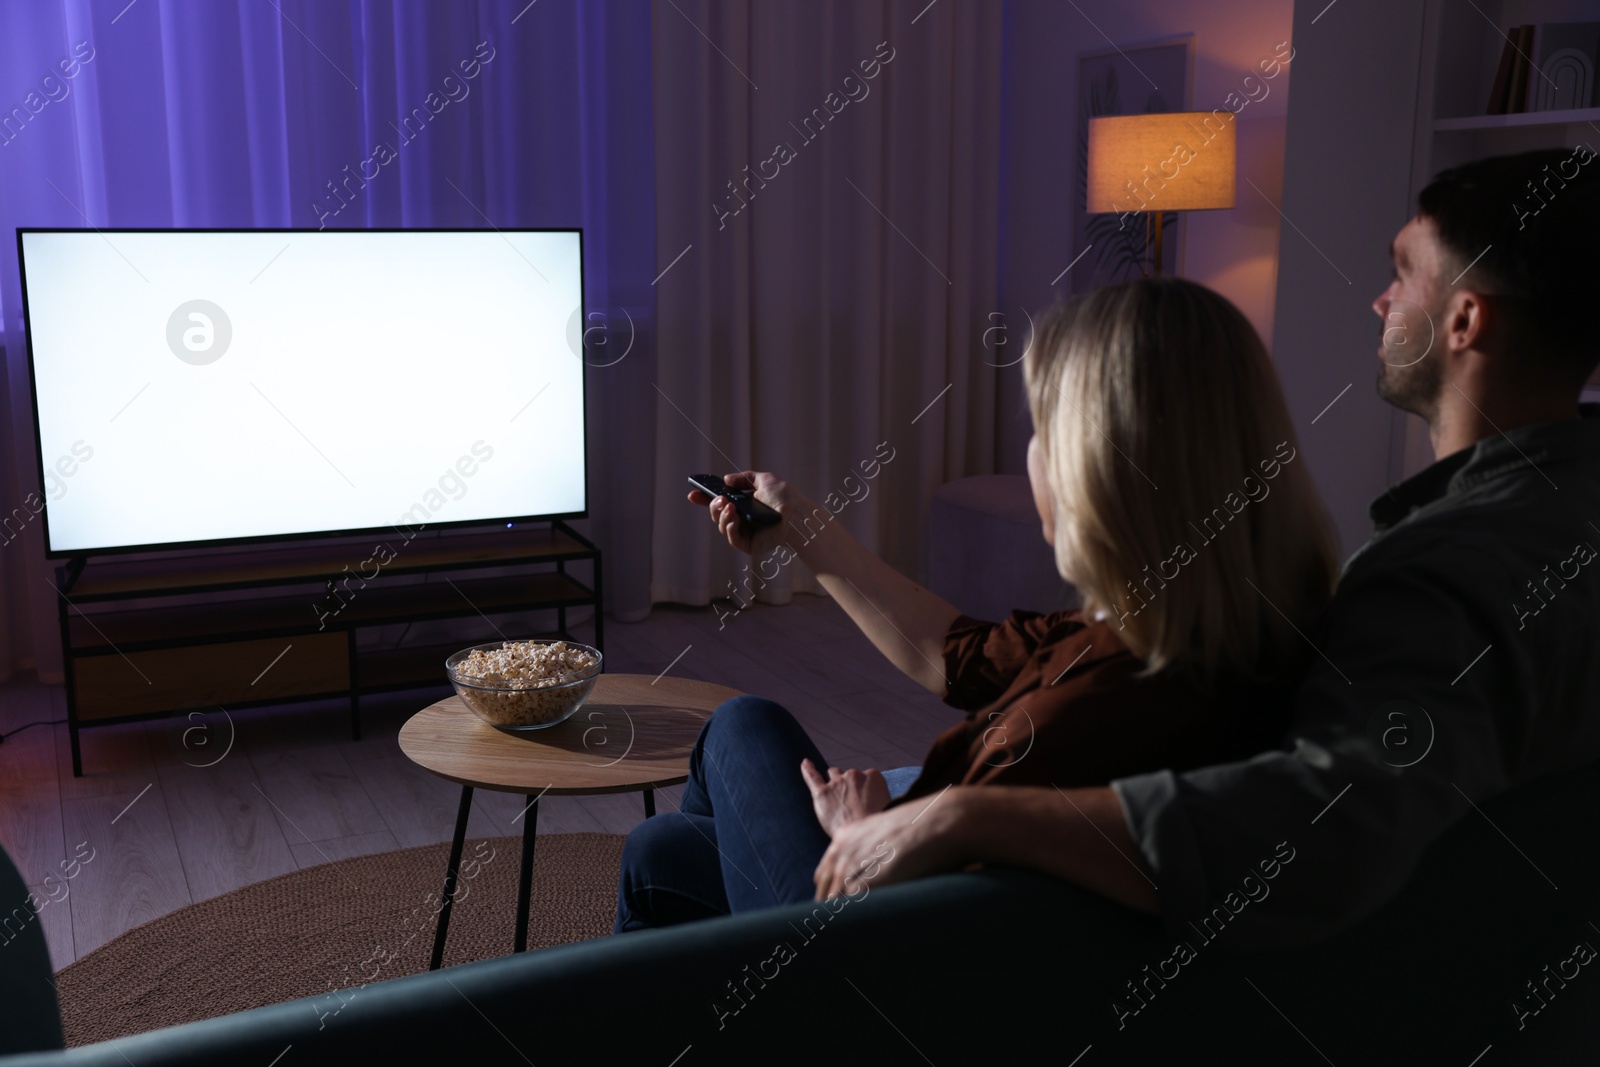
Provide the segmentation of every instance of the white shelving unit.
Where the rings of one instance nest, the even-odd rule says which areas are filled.
[[[1600,21],[1600,9],[1593,0],[1426,0],[1421,61],[1418,70],[1416,131],[1411,174],[1412,199],[1440,170],[1483,157],[1586,143],[1600,152],[1600,107],[1493,115],[1484,114],[1509,29],[1520,25],[1559,22]],[[1434,460],[1423,422],[1417,417],[1397,413],[1391,460],[1391,478],[1397,480],[1421,470]],[[1593,399],[1598,391],[1592,387],[1585,395]],[[1590,385],[1600,386],[1600,374]]]
[[[1435,119],[1432,127],[1435,134],[1455,132],[1533,127],[1562,127],[1586,124],[1600,124],[1600,107],[1591,108],[1528,112],[1502,115],[1485,115],[1440,119]]]

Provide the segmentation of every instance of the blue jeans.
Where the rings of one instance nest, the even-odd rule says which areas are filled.
[[[618,933],[814,899],[815,887],[812,876],[830,840],[816,819],[810,792],[801,775],[800,762],[807,757],[821,770],[829,765],[792,714],[773,701],[746,695],[724,702],[704,724],[690,757],[690,776],[678,810],[647,818],[630,833],[623,851],[615,929]],[[917,767],[886,771],[894,796],[905,791],[917,775]]]

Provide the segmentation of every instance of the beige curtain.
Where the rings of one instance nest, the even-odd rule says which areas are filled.
[[[717,541],[703,513],[682,501],[686,474],[748,468],[775,470],[838,513],[838,520],[903,571],[920,574],[923,523],[933,489],[954,478],[993,471],[1001,419],[1016,415],[1015,370],[1002,371],[984,333],[997,322],[1002,5],[979,1],[718,3],[713,0],[657,0],[653,8],[658,282],[653,600],[704,604],[736,587],[743,601],[746,560]],[[796,563],[755,592],[758,600],[783,604],[794,591],[817,588]]]

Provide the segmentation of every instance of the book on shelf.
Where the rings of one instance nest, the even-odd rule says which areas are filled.
[[[1508,31],[1506,43],[1502,50],[1500,61],[1490,94],[1486,113],[1493,115],[1507,113],[1511,81],[1511,72],[1516,52],[1516,40],[1520,34],[1522,27],[1516,27]]]
[[[1513,56],[1507,91],[1507,102],[1503,113],[1514,114],[1526,111],[1527,91],[1533,64],[1530,56],[1535,28],[1532,24],[1518,27],[1510,35],[1513,42]]]

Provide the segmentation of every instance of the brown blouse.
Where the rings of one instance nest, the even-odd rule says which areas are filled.
[[[1289,717],[1288,687],[1281,672],[1275,680],[1215,686],[1210,692],[1170,670],[1148,678],[1135,677],[1144,665],[1122,644],[1113,621],[1086,621],[1080,611],[1045,614],[1017,611],[1000,624],[958,616],[945,637],[944,652],[948,704],[969,711],[967,719],[939,735],[925,760],[921,775],[895,804],[957,784],[1052,785],[1064,787],[1103,785],[1116,778],[1165,768],[1177,771],[1242,759],[1280,745]]]

